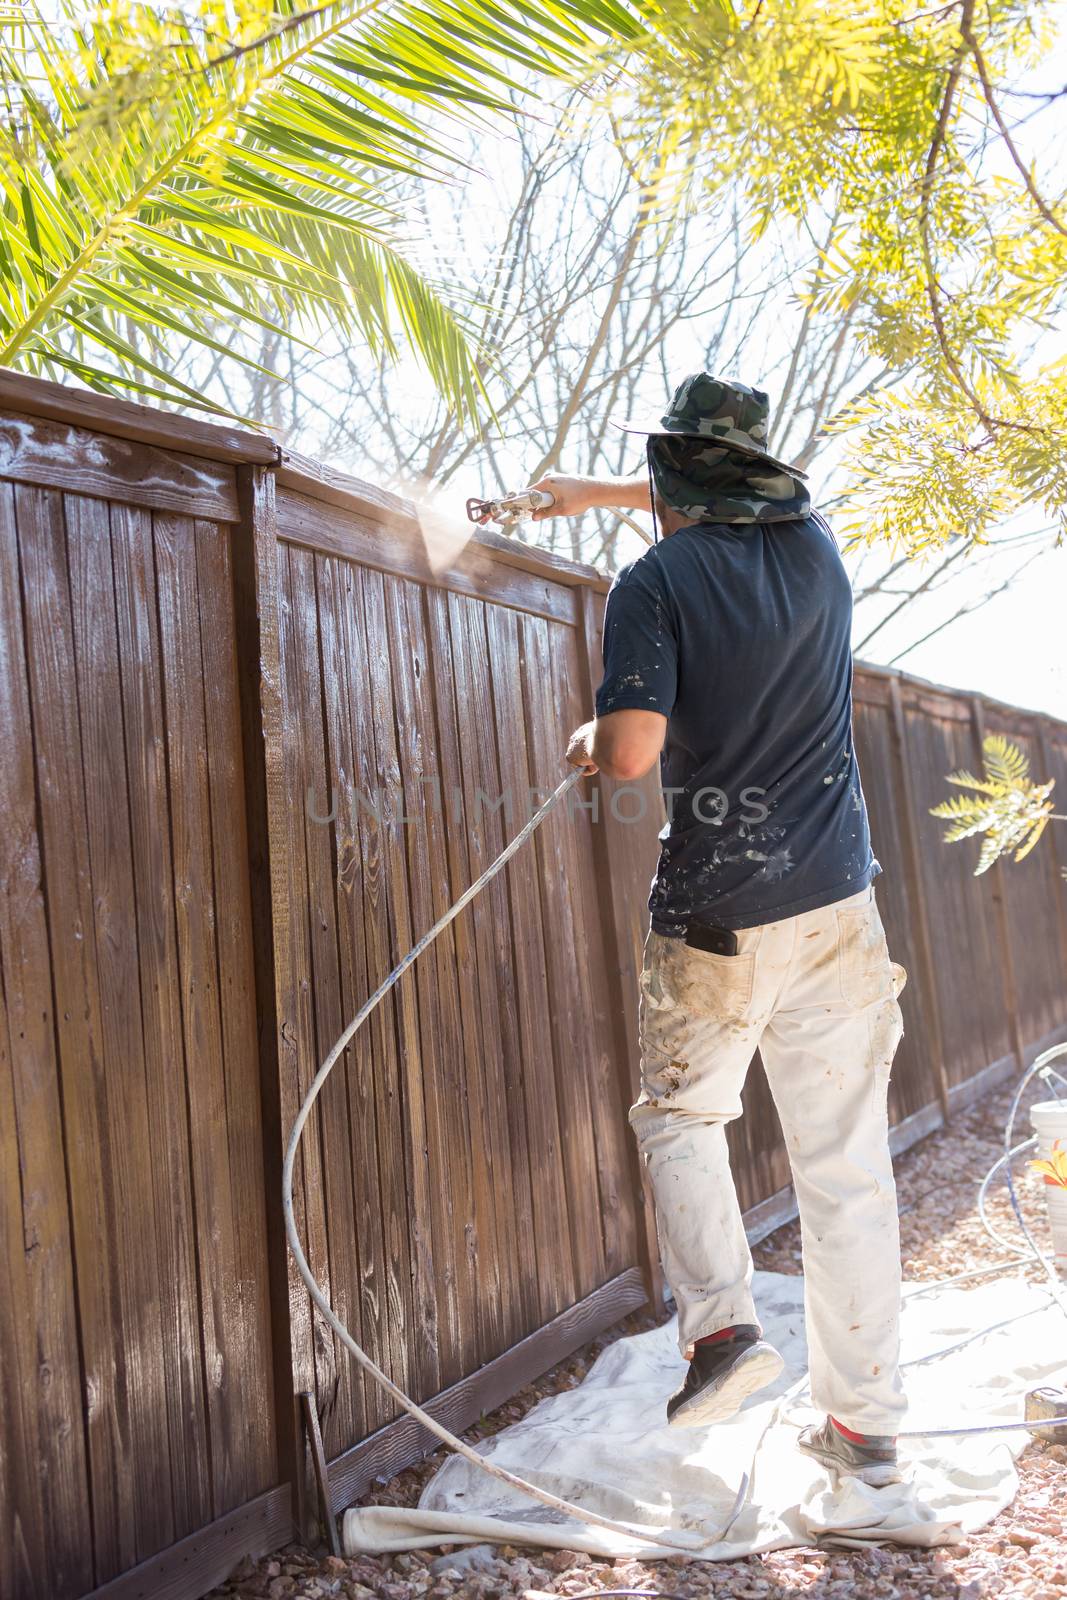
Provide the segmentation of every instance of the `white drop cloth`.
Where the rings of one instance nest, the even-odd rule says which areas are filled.
[[[753,1287],[766,1336],[785,1357],[785,1372],[775,1385],[750,1399],[734,1419],[702,1429],[667,1428],[664,1402],[685,1375],[674,1322],[616,1342],[602,1352],[580,1387],[541,1400],[522,1420],[479,1445],[479,1453],[549,1491],[636,1529],[632,1538],[555,1514],[457,1456],[450,1456],[423,1491],[418,1508],[351,1508],[344,1514],[343,1539],[348,1554],[489,1541],[568,1548],[598,1555],[667,1555],[656,1534],[684,1541],[700,1559],[719,1560],[826,1539],[838,1545],[890,1542],[922,1546],[958,1542],[963,1533],[989,1521],[1012,1500],[1018,1483],[1013,1461],[1031,1437],[1023,1430],[958,1438],[901,1439],[902,1483],[878,1490],[851,1479],[834,1480],[795,1447],[799,1427],[815,1418],[806,1393],[802,1278],[757,1272]],[[904,1429],[1021,1419],[1026,1389],[1063,1377],[1067,1344],[1064,1315],[1043,1289],[1012,1279],[915,1295],[909,1286],[903,1313],[904,1378],[910,1406]],[[751,1473],[748,1495],[726,1537],[721,1537],[746,1473]],[[960,1348],[919,1366],[909,1362],[964,1341]],[[978,1329],[1008,1319],[1009,1326],[973,1338]]]

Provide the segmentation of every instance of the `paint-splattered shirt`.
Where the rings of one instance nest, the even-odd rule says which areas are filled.
[[[608,598],[604,634],[605,675],[595,705],[599,716],[624,708],[652,709],[670,719],[660,767],[668,820],[661,834],[661,855],[649,903],[655,932],[680,937],[691,920],[734,929],[763,924],[832,903],[865,888],[877,873],[852,736],[851,588],[831,531],[820,517],[795,521],[733,525],[701,523],[680,529],[618,573]]]

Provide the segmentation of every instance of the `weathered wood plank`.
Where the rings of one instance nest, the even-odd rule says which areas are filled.
[[[37,820],[29,689],[20,598],[14,490],[0,483],[0,741],[5,755],[0,764],[0,975],[0,1243],[4,1289],[0,1297],[0,1437],[0,1592],[40,1600],[79,1594],[93,1582],[88,1473],[77,1348],[78,1337],[51,976],[51,960]]]
[[[889,682],[889,714],[891,719],[893,776],[904,855],[900,868],[906,880],[914,913],[909,930],[915,941],[919,964],[916,978],[923,991],[924,1011],[929,1029],[926,1059],[928,1064],[927,1077],[933,1080],[930,1086],[936,1091],[945,1121],[950,1117],[949,1085],[936,966],[933,954],[922,859],[919,846],[919,828],[910,773],[906,723],[898,679]]]
[[[62,499],[57,492],[20,485],[15,494],[23,567],[26,627],[44,864],[49,898],[49,915],[64,1121],[72,1135],[67,1145],[92,1508],[94,1573],[111,1575],[132,1562],[135,1487],[128,1469],[129,1414],[122,1336],[130,1264],[121,1256],[125,1231],[119,1215],[108,1116],[107,1062],[101,1013],[81,734],[78,723],[75,656]]]
[[[243,1371],[233,1310],[233,1286],[241,1277],[235,1229],[235,1199],[227,1132],[227,1095],[219,989],[218,912],[214,884],[202,634],[200,625],[195,525],[191,519],[156,512],[153,522],[165,713],[183,1035],[191,1118],[191,1143],[201,1304],[201,1320],[213,1509],[217,1515],[243,1502],[243,1469],[231,1410],[236,1401],[229,1387],[229,1374]]]
[[[371,1203],[377,1203],[382,1214],[383,1272],[378,1289],[378,1334],[383,1368],[409,1393],[418,1385],[418,1367],[408,1336],[412,1317],[407,1183],[402,1131],[400,1041],[396,1000],[390,995],[375,1011],[359,1044],[368,1054],[360,1066],[374,1089],[378,1142],[377,1191]],[[351,586],[343,589],[342,636],[348,671],[348,701],[356,790],[369,801],[357,807],[357,830],[362,868],[361,903],[356,909],[361,920],[363,968],[353,973],[353,987],[359,990],[358,1007],[377,986],[395,963],[390,931],[390,883],[386,863],[386,841],[375,797],[395,779],[379,757],[376,734],[383,708],[374,706],[370,659],[375,646],[367,619],[364,573],[353,567]],[[392,1416],[396,1409],[386,1396],[382,1402]]]
[[[470,1151],[472,1206],[467,1218],[467,1255],[475,1285],[474,1312],[479,1364],[493,1359],[504,1346],[502,1287],[501,1241],[496,1174],[489,1135],[483,1063],[488,1053],[499,1049],[490,991],[484,1016],[479,968],[481,945],[476,914],[473,910],[460,916],[451,928],[455,946],[457,1007],[455,1025],[459,1046],[457,1076],[463,1088],[456,1115],[462,1120]],[[460,726],[467,714],[457,684],[455,659],[462,640],[453,638],[449,596],[441,589],[424,590],[430,644],[438,739],[438,771],[445,821],[443,833],[451,901],[468,886],[478,871],[464,820],[464,763],[460,745]]]
[[[519,920],[513,920],[508,869],[487,886],[475,915],[483,917],[491,947],[501,1044],[499,1057],[487,1059],[485,1079],[507,1163],[510,1205],[502,1244],[514,1276],[513,1289],[517,1337],[531,1331],[542,1319],[539,1303],[532,1172],[526,1118],[524,1077],[528,1070],[521,1037],[519,989],[526,964],[538,967],[544,957]],[[525,818],[527,795],[516,794],[508,781],[502,736],[520,689],[513,674],[495,680],[487,630],[493,607],[466,603],[458,608],[465,622],[465,646],[459,672],[472,729],[481,730],[472,759],[476,785],[467,815],[473,819],[475,848],[485,852],[478,870],[493,861]]]
[[[638,824],[623,824],[611,811],[609,782],[598,775],[587,784],[592,820],[589,845],[602,924],[608,982],[614,987],[612,1039],[621,1100],[626,1110],[638,1097],[640,1076],[638,1034],[639,981],[643,962],[643,944],[648,928],[647,892],[657,861],[661,803],[658,768],[642,782],[649,816]],[[661,1304],[664,1286],[652,1192],[644,1161],[627,1124],[631,1192],[640,1212],[636,1249],[651,1302]],[[587,719],[594,714],[596,692],[603,676],[602,650],[604,601],[588,589],[581,594],[580,666],[579,677],[584,693],[580,714]]]
[[[422,1397],[440,1389],[436,1297],[432,1248],[432,1221],[426,1157],[425,1111],[419,1054],[419,1021],[415,983],[409,976],[395,987],[391,997],[396,1034],[397,1103],[394,1135],[402,1165],[407,1204],[407,1236],[402,1246],[410,1293],[409,1341],[412,1346],[409,1369]],[[375,987],[414,942],[409,905],[407,869],[407,828],[399,818],[400,775],[393,694],[393,661],[387,611],[390,580],[371,570],[360,573],[365,625],[367,631],[371,721],[379,776],[393,801],[384,807],[380,827],[389,934],[380,947],[381,963],[368,974]]]
[[[468,1257],[465,1226],[472,1209],[469,1148],[462,1123],[464,1058],[449,999],[455,992],[452,939],[445,934],[438,950],[421,958],[411,978],[418,997],[420,1092],[417,1103],[425,1115],[424,1150],[426,1225],[432,1246],[432,1290],[436,1290],[436,1354],[435,1391],[451,1385],[463,1375],[477,1346],[472,1305],[477,1288]],[[445,863],[435,746],[433,701],[429,677],[431,663],[420,588],[404,580],[386,579],[384,589],[397,734],[396,743],[403,833],[399,842],[406,860],[410,926],[405,935],[414,941],[429,928],[450,899],[434,895]],[[416,1162],[420,1155],[413,1129],[412,1140]],[[452,1054],[444,1048],[446,1031]]]
[[[216,463],[34,417],[6,413],[0,416],[0,478],[69,490],[84,495],[225,520],[235,520],[237,513],[235,478],[231,467]]]
[[[1015,1056],[1020,1073],[1025,1070],[1026,1060],[1020,1001],[1020,988],[1017,979],[1013,946],[1007,910],[1003,863],[999,859],[990,870],[998,948],[997,955],[1003,982],[1009,1029]],[[977,751],[982,752],[986,735],[985,710],[980,696],[974,695],[970,701]]]
[[[605,1271],[612,1276],[634,1263],[637,1250],[635,1215],[642,1198],[640,1184],[633,1182],[637,1167],[631,1164],[636,1144],[625,1117],[635,1095],[623,1094],[616,1060],[613,1021],[620,1007],[609,984],[602,924],[597,914],[600,887],[594,874],[594,830],[603,826],[603,819],[593,822],[573,790],[558,832],[566,877],[571,889],[566,904],[571,922],[581,1013],[587,1020],[584,1051],[599,1194],[599,1207]],[[582,695],[581,634],[567,634],[555,638],[552,653],[554,698],[561,718],[560,743],[556,751],[542,755],[551,772],[552,755],[561,766],[564,740],[588,713]],[[641,836],[642,823],[629,826]]]
[[[551,577],[512,566],[485,552],[477,541],[464,546],[460,540],[454,541],[455,557],[444,557],[430,545],[416,518],[403,518],[384,529],[381,523],[351,509],[344,509],[282,488],[278,500],[280,535],[291,543],[358,563],[362,567],[386,572],[550,617],[555,621],[575,621],[575,600],[570,588]]]
[[[529,1218],[513,1168],[506,1088],[514,1071],[521,1070],[508,909],[505,885],[499,876],[488,885],[470,910],[474,923],[483,1047],[480,1063],[483,1124],[471,1138],[482,1138],[492,1183],[500,1277],[502,1327],[506,1343],[513,1343],[529,1329],[523,1325],[527,1310],[514,1247],[520,1226]],[[494,719],[482,606],[477,602],[451,593],[448,600],[457,704],[462,710],[458,727],[463,803],[463,822],[472,879],[488,868],[503,845],[499,816],[500,782],[493,726]]]
[[[419,529],[420,539],[440,565],[443,554],[467,543],[490,556],[499,564],[512,565],[570,586],[592,586],[605,593],[610,583],[596,568],[564,558],[542,547],[524,544],[520,537],[506,535],[491,527],[467,522],[463,500],[457,491],[453,511],[445,513],[439,507],[413,501],[380,486],[338,471],[327,462],[317,461],[283,448],[277,479],[282,490],[295,490],[319,501],[347,509],[369,518],[391,536],[400,528]]]
[[[238,682],[256,1006],[256,1028],[267,1241],[267,1275],[274,1417],[279,1475],[295,1484],[299,1527],[303,1526],[303,1451],[293,1381],[294,1351],[289,1282],[290,1265],[281,1202],[283,1146],[282,1093],[295,1077],[291,1042],[282,1035],[279,996],[289,991],[289,907],[284,866],[288,801],[284,785],[278,598],[279,583],[273,474],[260,466],[243,466],[238,473],[240,520],[231,531]]]
[[[294,847],[303,850],[306,867],[307,972],[313,1027],[306,1070],[308,1082],[344,1026],[339,999],[333,830],[298,799],[294,810],[303,830]],[[342,1321],[358,1330],[361,1322],[359,1265],[356,1247],[352,1177],[349,1168],[350,1138],[348,1094],[343,1067],[337,1068],[324,1087],[317,1108],[317,1133],[322,1146],[323,1178],[322,1202],[329,1260],[331,1302]],[[324,688],[320,666],[320,634],[322,623],[316,596],[316,559],[311,553],[294,549],[289,551],[293,637],[291,693],[293,716],[287,735],[295,742],[302,783],[301,794],[325,795],[330,786],[323,709]],[[332,1378],[317,1397],[318,1412],[327,1442],[356,1437],[365,1427],[360,1383],[354,1382],[349,1356],[327,1328],[321,1331],[330,1344]]]
[[[313,820],[335,814],[333,824],[333,863],[340,1012],[347,1022],[358,1010],[368,995],[362,900],[362,868],[354,794],[357,764],[353,752],[349,684],[355,673],[346,651],[345,609],[352,604],[355,569],[344,561],[326,560],[317,562],[323,709],[329,758],[328,792],[315,794]],[[341,1155],[353,1189],[353,1249],[358,1273],[356,1314],[350,1326],[359,1342],[380,1365],[388,1365],[389,1357],[384,1335],[386,1267],[382,1216],[378,1190],[378,1134],[375,1065],[367,1028],[354,1039],[336,1073],[345,1087],[347,1101],[348,1149]],[[365,1426],[372,1431],[392,1416],[392,1405],[378,1384],[361,1372],[350,1377],[358,1387]]]
[[[223,1582],[246,1555],[256,1560],[289,1542],[294,1532],[289,1487],[281,1485],[200,1528],[192,1534],[87,1596],[83,1600],[191,1600]]]
[[[582,985],[578,969],[587,959],[578,944],[572,901],[574,878],[567,835],[572,820],[557,808],[536,834],[550,1001],[549,1024],[553,1036],[562,1127],[562,1144],[577,1292],[586,1295],[607,1277],[599,1212],[599,1190],[590,1096],[589,1030],[573,1030],[570,1019],[584,1015]],[[550,625],[537,617],[524,617],[524,694],[534,738],[539,779],[546,794],[557,779],[565,739],[554,677]]]
[[[240,733],[233,585],[228,529],[199,519],[195,524],[196,570],[204,696],[204,719],[222,1052],[226,1150],[233,1204],[234,1278],[230,1284],[226,1316],[231,1368],[224,1386],[228,1432],[236,1466],[224,1511],[273,1486],[275,1479],[275,1437],[271,1407],[246,1401],[263,1388],[270,1365],[264,1187],[263,1132],[260,1114],[250,896],[244,805],[245,780]]]
[[[306,792],[300,731],[299,648],[289,548],[279,542],[279,629],[282,753],[284,768],[283,806],[286,830],[282,863],[287,907],[288,983],[278,994],[278,1028],[286,1047],[282,1093],[282,1134],[285,1141],[317,1068],[312,999],[303,798]],[[332,1296],[328,1242],[323,1203],[325,1194],[321,1118],[314,1111],[303,1137],[294,1174],[294,1216],[312,1274],[328,1299]],[[323,1397],[329,1395],[337,1370],[333,1337],[315,1313],[302,1280],[290,1258],[290,1298],[293,1333],[294,1386],[298,1392],[307,1389]]]
[[[206,1442],[204,1375],[202,1361],[189,1120],[184,1063],[172,863],[161,655],[156,612],[155,567],[150,513],[142,509],[114,505],[110,512],[129,807],[148,1121],[155,1200],[154,1219],[160,1296],[174,1536],[179,1539],[211,1517]]]
[[[114,1328],[116,1395],[123,1450],[141,1464],[137,1473],[127,1475],[130,1494],[112,1570],[98,1569],[97,1578],[108,1578],[174,1539],[162,1320],[158,1288],[161,1263],[155,1257],[155,1210],[140,999],[140,978],[117,631],[108,506],[97,499],[66,495],[65,506],[76,678],[67,691],[76,694],[80,735],[106,1094],[101,1110],[107,1180],[113,1187],[117,1258],[120,1265],[120,1325]]]
[[[0,408],[65,423],[170,450],[178,448],[208,460],[271,464],[279,460],[279,448],[269,436],[105,395],[0,367]]]
[[[546,931],[542,919],[535,850],[523,849],[508,866],[506,880],[514,932],[516,991],[521,1056],[519,1078],[508,1090],[526,1106],[524,1142],[519,1157],[530,1181],[532,1225],[527,1231],[534,1260],[524,1268],[538,1288],[537,1315],[540,1320],[557,1315],[576,1298],[572,1257],[560,1244],[571,1235],[556,1088],[557,1075],[572,1068],[570,1060],[552,1065],[553,1037],[544,1025],[550,1011],[545,955]],[[545,752],[533,747],[523,702],[522,651],[519,618],[503,608],[490,607],[487,616],[490,670],[494,686],[501,780],[505,794],[512,796],[507,833],[514,834],[533,809],[530,758],[543,767]]]

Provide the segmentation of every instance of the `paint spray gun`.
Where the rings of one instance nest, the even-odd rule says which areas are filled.
[[[531,516],[537,510],[544,509],[554,504],[554,497],[549,491],[529,489],[509,492],[495,499],[467,499],[466,506],[468,519],[473,523],[482,524],[492,521],[506,528],[510,528]]]
[[[530,517],[535,511],[547,508],[554,504],[555,498],[548,490],[527,489],[511,492],[494,499],[468,499],[466,506],[468,519],[473,523],[482,524],[492,521],[508,529],[514,528],[518,523]],[[623,511],[615,508],[613,515],[632,529],[646,545],[652,545],[653,539],[641,525]]]

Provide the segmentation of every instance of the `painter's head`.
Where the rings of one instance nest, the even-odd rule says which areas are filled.
[[[770,411],[767,393],[734,380],[724,380],[703,372],[687,376],[677,387],[664,413],[655,419],[617,421],[618,427],[646,436],[654,512],[666,533],[696,521],[736,522],[774,520],[806,516],[810,508],[800,470],[774,458],[767,450]]]

